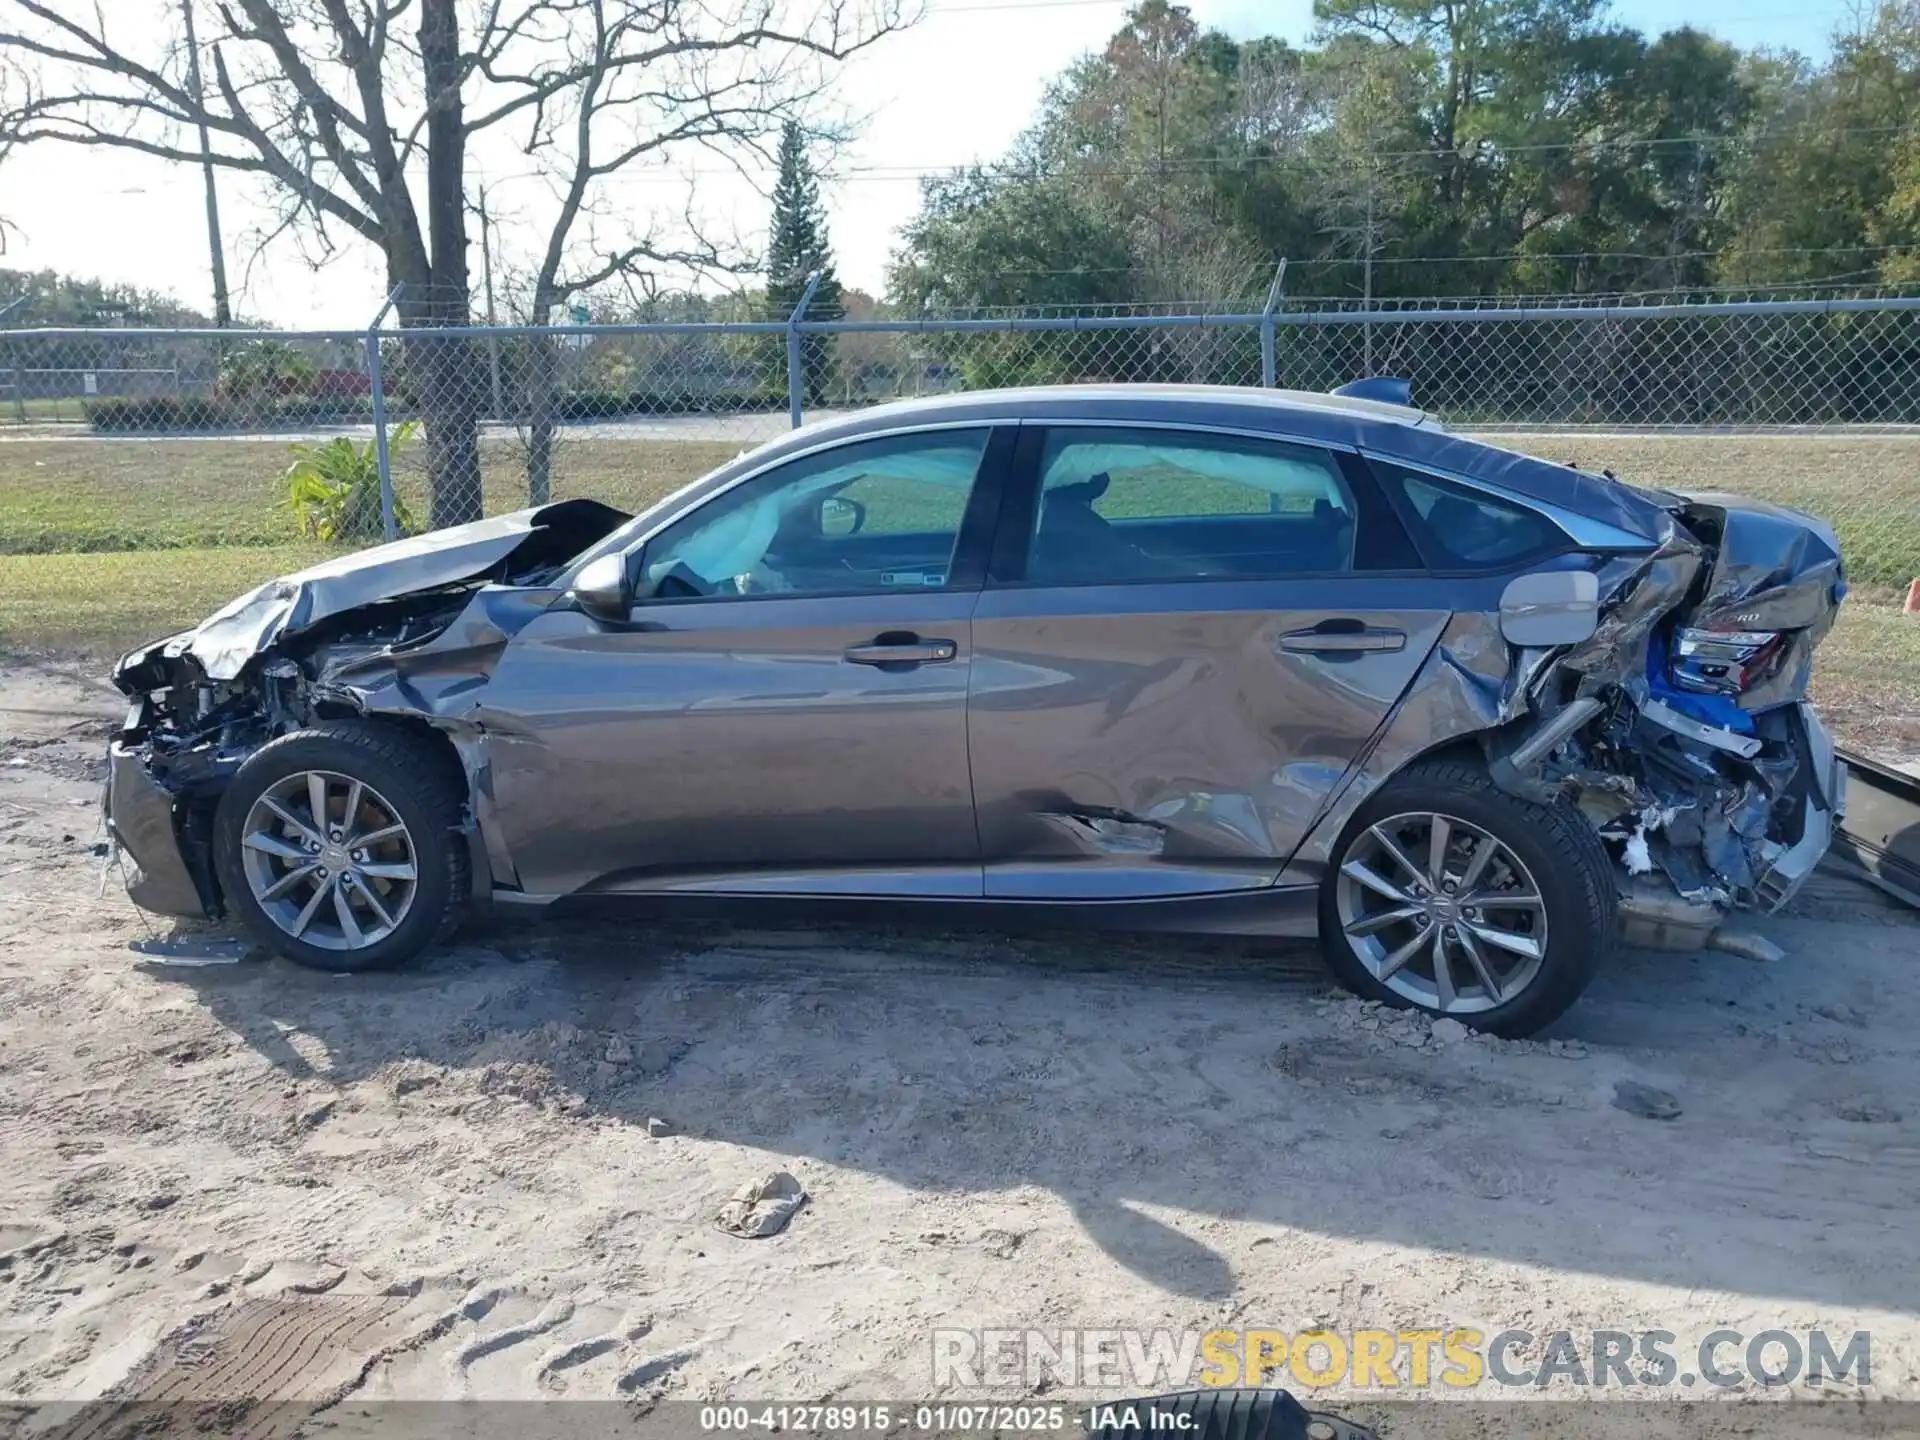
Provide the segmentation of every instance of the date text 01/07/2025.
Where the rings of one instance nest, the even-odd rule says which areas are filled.
[[[933,1435],[962,1433],[997,1434],[1021,1433],[1050,1434],[1086,1427],[1092,1416],[1060,1404],[817,1404],[724,1404],[699,1407],[699,1430],[711,1434],[851,1432],[881,1433],[898,1429]]]

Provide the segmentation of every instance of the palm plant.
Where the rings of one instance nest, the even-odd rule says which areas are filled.
[[[304,533],[323,541],[378,539],[384,534],[377,452],[372,439],[361,445],[342,435],[320,444],[294,446],[295,462],[286,470],[290,504]],[[417,533],[417,522],[400,496],[393,497],[393,515],[399,535]],[[410,420],[397,427],[389,442],[390,463],[413,437],[419,422]]]

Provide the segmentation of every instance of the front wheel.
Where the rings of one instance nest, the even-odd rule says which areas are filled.
[[[464,794],[456,762],[429,737],[371,721],[329,722],[280,737],[249,757],[222,798],[215,819],[215,861],[227,900],[259,941],[296,963],[343,973],[402,964],[457,927],[468,895],[467,851],[459,829]]]
[[[1320,930],[1327,961],[1340,983],[1361,996],[1506,1036],[1528,1035],[1561,1015],[1580,996],[1610,946],[1615,920],[1611,863],[1591,824],[1568,802],[1541,807],[1500,791],[1480,768],[1461,761],[1418,764],[1397,776],[1361,806],[1342,835],[1320,895]]]

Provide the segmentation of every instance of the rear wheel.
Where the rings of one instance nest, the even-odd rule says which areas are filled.
[[[1500,791],[1479,767],[1447,760],[1410,767],[1362,805],[1343,835],[1319,897],[1322,944],[1335,977],[1357,994],[1506,1036],[1526,1035],[1555,1019],[1578,998],[1611,945],[1614,895],[1610,861],[1593,828],[1571,804],[1535,805]]]
[[[248,758],[219,804],[215,827],[215,857],[226,899],[261,942],[297,963],[336,972],[397,966],[454,930],[463,914],[468,888],[467,850],[459,832],[463,792],[456,765],[432,740],[392,726],[351,720],[330,723],[282,736]]]

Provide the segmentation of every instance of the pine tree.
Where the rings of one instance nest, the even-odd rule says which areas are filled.
[[[783,319],[800,303],[809,275],[818,270],[821,278],[804,317],[811,320],[833,320],[845,316],[841,285],[835,275],[817,181],[801,127],[790,120],[783,125],[779,150],[779,172],[773,195],[772,233],[769,250],[767,295],[772,313]],[[827,396],[833,369],[832,336],[806,335],[801,347],[805,400],[810,405],[819,405]]]

